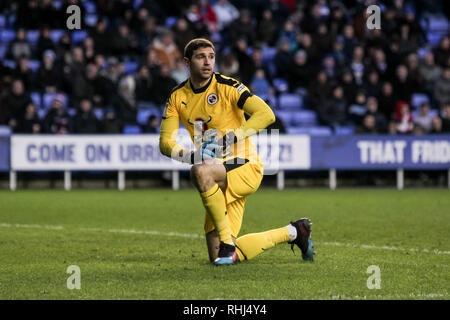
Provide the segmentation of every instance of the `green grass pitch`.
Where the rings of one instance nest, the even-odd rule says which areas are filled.
[[[401,191],[382,189],[344,189],[335,191],[295,189],[281,191],[270,189],[261,189],[248,198],[241,235],[287,225],[289,221],[308,216],[313,222],[312,238],[317,252],[314,263],[303,262],[298,247],[294,256],[288,244],[281,244],[250,261],[227,267],[215,267],[209,264],[203,232],[204,211],[199,195],[193,190],[172,191],[168,190],[103,191],[95,190],[71,191],[0,191],[0,299],[283,299],[450,299],[450,195],[448,190],[414,189]],[[67,268],[71,265],[79,265],[81,273],[81,289],[68,290],[67,285]],[[369,289],[367,268],[372,265],[380,267],[381,289]]]

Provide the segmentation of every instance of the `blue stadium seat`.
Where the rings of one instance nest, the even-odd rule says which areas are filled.
[[[123,130],[123,134],[140,134],[142,132],[140,127],[138,126],[130,125],[126,125],[128,126],[124,126]]]
[[[62,4],[62,0],[53,0],[53,2],[52,2],[54,7],[58,10],[60,10],[62,6],[63,2]]]
[[[7,44],[13,40],[14,40],[15,36],[15,31],[13,30],[4,30],[0,31],[0,42],[4,44]]]
[[[57,95],[62,99],[62,103],[65,108],[67,108],[68,104],[68,97],[66,94],[58,93],[60,94],[48,93],[43,94],[42,103],[43,108],[48,109],[50,108],[53,101],[56,97]]]
[[[124,65],[124,72],[127,74],[135,73],[138,69],[138,65],[139,66],[137,62],[125,62]]]
[[[98,18],[97,14],[86,14],[84,23],[90,27],[95,27],[96,23],[97,25]]]
[[[10,127],[5,125],[0,125],[0,134],[6,135],[10,135],[12,133]]]
[[[6,27],[11,28],[13,28],[15,25],[16,19],[16,15],[14,14],[10,14],[8,18],[8,26]]]
[[[262,94],[258,96],[263,100],[267,102],[267,100],[269,105],[272,109],[277,108],[277,98],[272,94]]]
[[[277,50],[277,48],[275,47],[263,47],[261,52],[262,56],[262,60],[264,64],[265,63],[273,60],[276,54]]]
[[[75,108],[68,108],[67,111],[67,113],[70,114],[68,115],[72,117],[76,115],[77,112]]]
[[[316,126],[318,122],[317,121],[317,116],[316,112],[308,110],[303,110],[301,111],[297,111],[293,112],[292,117],[292,121],[295,125],[304,126]]]
[[[44,119],[48,111],[49,110],[43,109],[37,109],[37,112],[39,119],[42,119],[40,120]]]
[[[97,10],[97,6],[95,2],[93,1],[84,1],[83,4],[85,8],[87,13],[90,14],[96,14]]]
[[[440,41],[442,37],[442,34],[440,33],[432,32],[428,32],[427,35],[427,39],[430,44],[434,47],[439,44]]]
[[[75,44],[77,44],[83,41],[84,41],[85,38],[88,37],[88,32],[84,30],[76,30],[78,31],[73,31],[72,36],[72,42]]]
[[[15,69],[16,65],[16,62],[12,60],[4,60],[3,63],[3,65],[12,69]]]
[[[428,102],[429,104],[430,100],[427,94],[419,93],[414,93],[411,97],[411,106],[415,109],[419,108],[422,103],[427,102]]]
[[[6,15],[1,14],[0,17],[0,29],[1,29],[5,28],[7,24],[7,20],[5,16]]]
[[[165,24],[166,28],[172,28],[176,23],[178,19],[176,16],[168,16],[165,21]]]
[[[306,134],[312,136],[328,136],[332,135],[332,130],[328,127],[320,126],[322,127],[312,127],[308,128],[298,127],[288,127],[287,130],[288,134]]]
[[[439,111],[436,109],[430,109],[429,114],[430,117],[433,118],[439,116]],[[420,111],[418,110],[410,112],[412,113],[413,119],[417,118],[420,114]]]
[[[160,116],[160,111],[155,108],[148,108],[144,109],[139,109],[137,115],[137,122],[142,125],[143,125],[147,124],[148,120],[151,115],[154,115],[159,118]]]
[[[303,106],[303,97],[299,94],[284,93],[279,95],[279,103],[278,105],[280,109],[301,109]]]
[[[273,81],[274,86],[275,90],[281,93],[287,92],[289,89],[289,84],[287,80],[283,78],[274,78]]]
[[[3,61],[5,59],[7,50],[8,48],[8,46],[4,44],[0,44],[0,60]]]
[[[354,128],[350,126],[345,126],[343,127],[336,127],[335,130],[335,134],[338,135],[342,136],[343,135],[353,135],[354,133]]]
[[[34,48],[37,44],[40,34],[39,30],[28,30],[26,36],[27,39]]]
[[[28,64],[31,70],[33,70],[33,72],[37,72],[38,68],[39,70],[40,65],[40,61],[38,60],[29,60]]]
[[[287,127],[289,126],[293,126],[294,124],[293,122],[292,111],[285,111],[275,110],[275,113],[276,117],[280,119],[283,124]]]
[[[98,120],[102,120],[104,117],[104,110],[101,108],[94,108],[93,111],[95,115]]]
[[[134,0],[134,1],[133,5],[134,9],[138,9],[140,5],[145,1],[143,0]]]
[[[40,109],[41,107],[41,94],[38,92],[32,92],[31,94],[31,98],[37,109]]]
[[[66,31],[65,30],[61,30],[57,29],[59,30],[52,30],[50,34],[50,37],[54,43],[58,43],[60,38],[64,35]]]

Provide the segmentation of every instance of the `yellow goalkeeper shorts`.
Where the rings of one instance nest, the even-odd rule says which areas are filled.
[[[260,186],[263,176],[263,165],[259,161],[256,163],[247,162],[241,165],[237,164],[232,164],[230,165],[223,163],[227,171],[227,188],[225,193],[227,214],[229,221],[232,234],[236,239],[241,228],[243,217],[246,198],[248,196],[255,192]],[[215,229],[213,222],[209,214],[206,211],[205,218],[205,222],[204,226],[205,234],[207,234]]]

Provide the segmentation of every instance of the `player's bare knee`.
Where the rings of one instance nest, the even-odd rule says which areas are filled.
[[[215,182],[211,175],[208,165],[204,164],[199,164],[197,165],[193,165],[190,172],[191,180],[196,188],[201,192],[205,192],[211,188],[214,184]]]

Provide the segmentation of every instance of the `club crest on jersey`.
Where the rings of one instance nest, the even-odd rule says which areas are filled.
[[[218,96],[217,95],[213,93],[213,94],[208,95],[207,99],[207,103],[210,105],[212,105],[216,104],[218,100]]]

